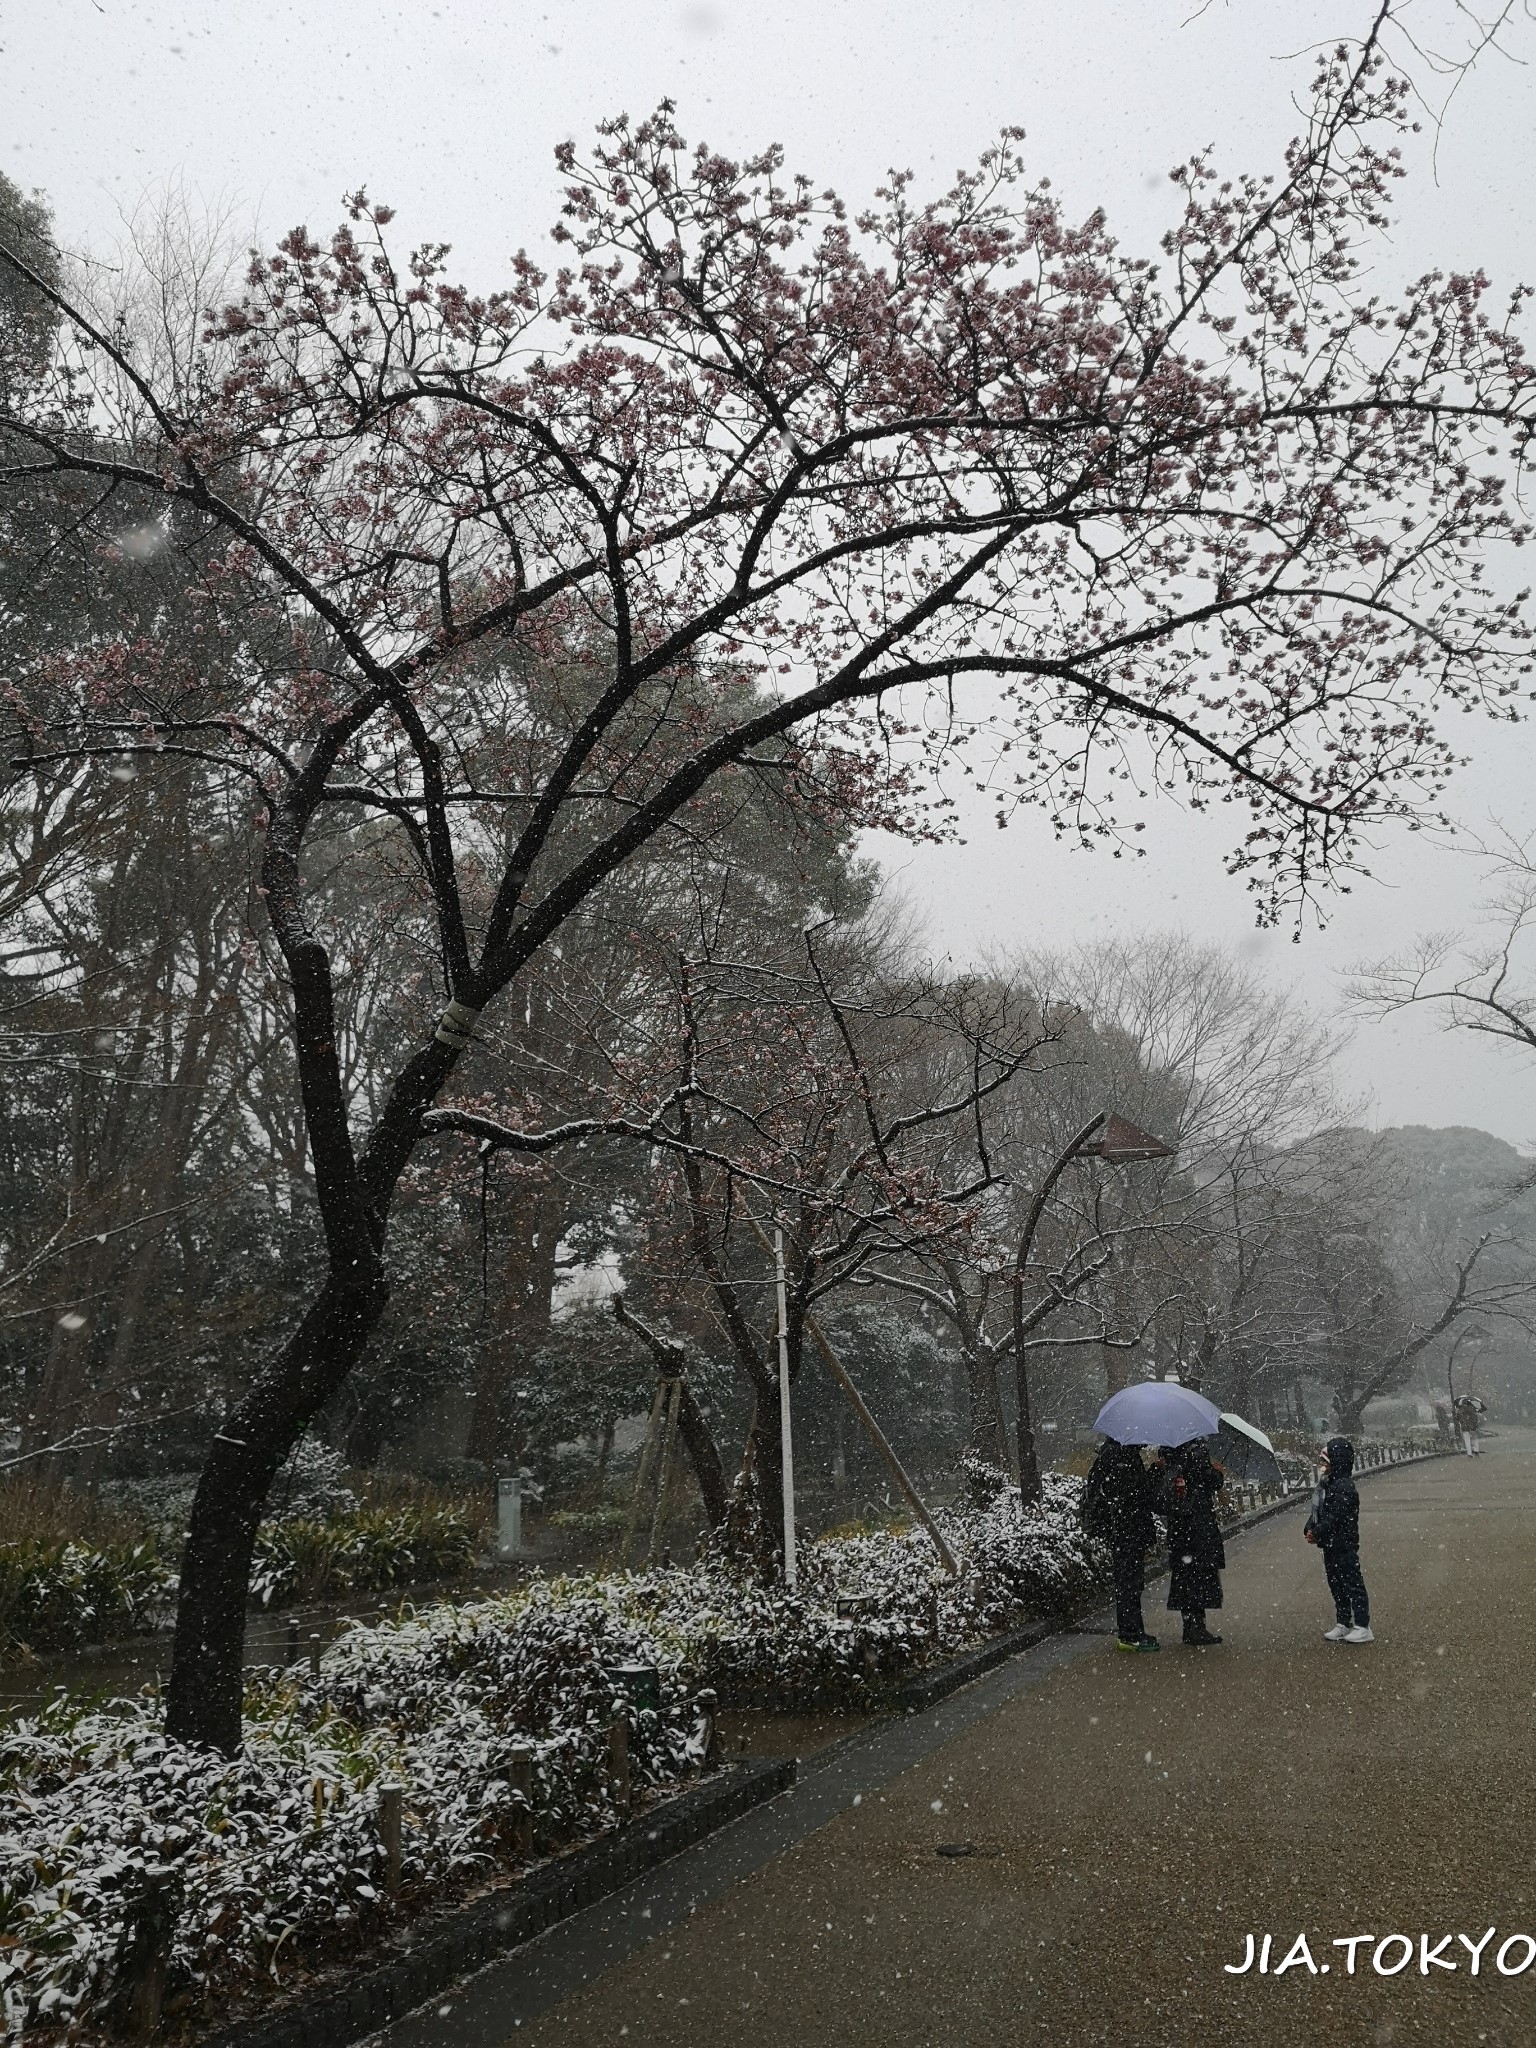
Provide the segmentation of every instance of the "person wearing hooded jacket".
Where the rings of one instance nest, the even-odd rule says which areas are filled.
[[[1208,1630],[1206,1611],[1223,1605],[1221,1573],[1227,1563],[1215,1502],[1226,1480],[1222,1468],[1211,1459],[1206,1442],[1196,1439],[1165,1451],[1161,1509],[1166,1522],[1171,1566],[1167,1607],[1182,1614],[1184,1645],[1199,1647],[1220,1645],[1222,1637]]]
[[[1369,1600],[1359,1561],[1359,1499],[1352,1475],[1354,1459],[1353,1445],[1343,1437],[1332,1437],[1324,1447],[1310,1512],[1304,1531],[1305,1539],[1321,1549],[1327,1582],[1335,1603],[1336,1621],[1325,1633],[1325,1640],[1361,1644],[1375,1641],[1370,1625]]]
[[[1157,1651],[1161,1644],[1145,1630],[1142,1607],[1145,1553],[1157,1540],[1153,1509],[1158,1489],[1158,1475],[1145,1466],[1139,1447],[1105,1440],[1087,1477],[1081,1515],[1088,1532],[1107,1542],[1113,1552],[1117,1642],[1121,1651]]]

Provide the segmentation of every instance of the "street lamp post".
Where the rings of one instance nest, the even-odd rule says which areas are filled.
[[[1040,1498],[1041,1477],[1028,1382],[1024,1295],[1028,1257],[1050,1196],[1067,1166],[1077,1159],[1091,1157],[1116,1165],[1174,1157],[1176,1150],[1111,1111],[1102,1111],[1082,1127],[1050,1166],[1034,1196],[1022,1230],[1013,1275],[1012,1304],[1018,1422],[1018,1463],[1021,1500],[1028,1502]]]

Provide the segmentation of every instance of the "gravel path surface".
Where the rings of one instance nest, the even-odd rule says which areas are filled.
[[[1183,1651],[1166,1629],[1164,1654],[1135,1660],[1093,1643],[1043,1681],[542,2016],[507,2034],[528,2048],[636,2041],[668,2048],[877,2043],[881,2046],[1204,2042],[1240,2048],[1319,2043],[1536,2044],[1536,1969],[1504,1979],[1493,1958],[1507,1935],[1536,1930],[1536,1779],[1531,1768],[1536,1687],[1531,1584],[1536,1558],[1536,1434],[1504,1431],[1475,1460],[1459,1457],[1369,1478],[1362,1487],[1362,1555],[1380,1641],[1356,1650],[1320,1640],[1331,1617],[1320,1562],[1289,1513],[1232,1545],[1220,1650]],[[1272,1968],[1304,1932],[1321,1973],[1229,1976],[1250,1932],[1272,1934]],[[1336,1937],[1411,1935],[1414,1956],[1398,1976],[1376,1976],[1369,1942],[1349,1976]],[[1419,1968],[1423,1933],[1458,1962],[1455,1974]],[[1475,1978],[1456,1934],[1475,1939],[1496,1926]],[[965,1841],[980,1853],[944,1858],[937,1849]]]

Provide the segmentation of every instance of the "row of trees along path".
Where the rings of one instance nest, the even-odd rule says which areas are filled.
[[[1347,860],[1358,827],[1432,805],[1450,759],[1433,714],[1477,703],[1509,716],[1528,679],[1528,626],[1485,571],[1491,548],[1525,537],[1505,499],[1525,453],[1536,392],[1506,304],[1479,275],[1421,277],[1392,303],[1372,290],[1410,106],[1373,37],[1321,61],[1300,135],[1273,176],[1224,176],[1202,156],[1174,172],[1175,213],[1156,261],[1122,253],[1099,214],[1075,223],[1024,170],[1012,132],[932,203],[896,176],[856,218],[768,152],[741,164],[683,142],[670,111],[604,126],[589,157],[563,147],[559,268],[517,257],[509,287],[483,295],[449,280],[442,247],[393,254],[387,209],[359,193],[328,240],[299,229],[252,263],[242,295],[177,347],[142,348],[24,231],[5,235],[0,255],[25,312],[5,350],[0,477],[8,504],[66,506],[65,528],[89,551],[128,531],[181,552],[192,595],[185,631],[135,605],[131,574],[89,643],[46,650],[6,687],[7,755],[41,776],[94,759],[200,760],[248,786],[260,905],[280,954],[326,1262],[323,1284],[211,1446],[186,1545],[167,1725],[179,1738],[238,1746],[246,1573],[267,1490],[301,1431],[351,1374],[390,1294],[390,1207],[406,1167],[447,1160],[470,1107],[526,1152],[560,1143],[530,1105],[456,1105],[452,1080],[479,1018],[642,849],[735,777],[761,778],[789,808],[916,834],[942,828],[925,778],[991,735],[1002,808],[1039,805],[1062,831],[1111,830],[1124,777],[1240,805],[1234,860],[1272,914]],[[331,949],[313,914],[307,846],[334,806],[379,820],[373,857],[411,875],[441,1007],[355,1117],[338,1046]],[[686,1145],[687,1107],[628,1075],[596,1116]]]

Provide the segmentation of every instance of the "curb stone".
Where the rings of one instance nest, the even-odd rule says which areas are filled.
[[[917,1711],[931,1706],[981,1675],[1055,1634],[1071,1629],[1071,1622],[1045,1618],[1022,1625],[948,1661],[917,1672],[885,1697],[882,1703],[895,1712]]]
[[[441,1993],[454,1982],[575,1913],[602,1900],[675,1855],[788,1789],[797,1775],[794,1758],[727,1764],[715,1775],[599,1840],[554,1858],[506,1886],[470,1902],[434,1912],[404,1927],[387,1958],[366,1963],[346,1980],[277,2011],[197,2037],[198,2048],[345,2048]]]

